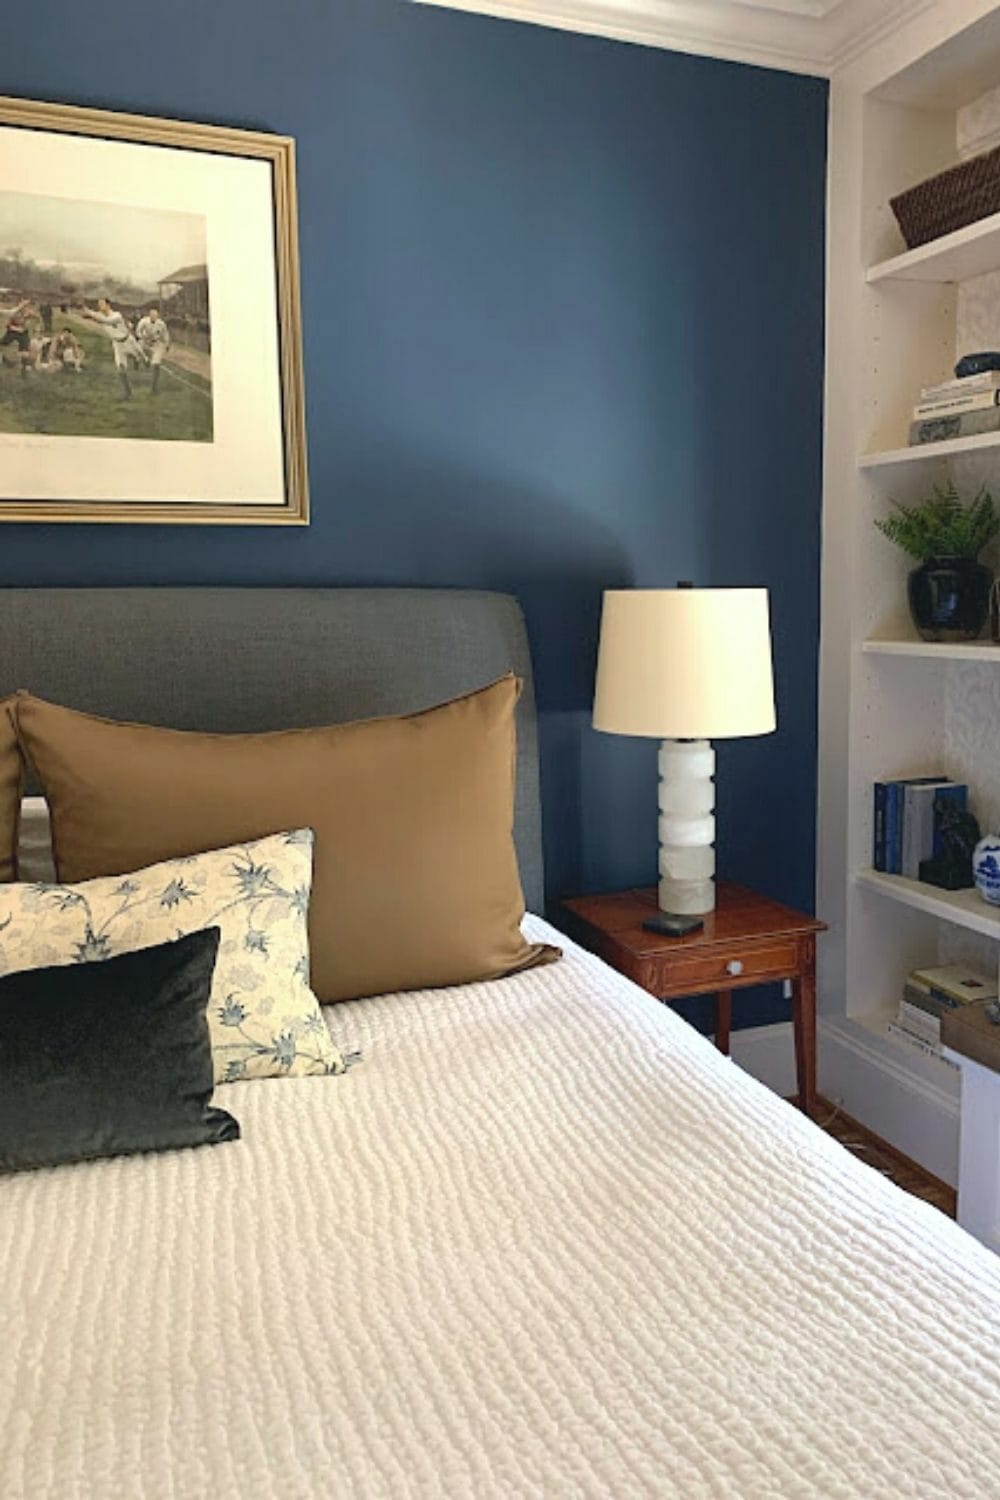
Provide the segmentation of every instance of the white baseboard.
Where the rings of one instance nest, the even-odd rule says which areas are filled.
[[[958,1184],[960,1078],[935,1061],[911,1060],[897,1046],[847,1019],[819,1020],[818,1055],[818,1091],[829,1101],[840,1104],[846,1113],[949,1184]],[[754,1077],[785,1098],[797,1093],[792,1024],[787,1023],[732,1032],[732,1058]]]
[[[889,1040],[875,1034],[856,1021],[844,1018],[819,1022],[819,1091],[829,1100],[841,1104],[844,1111],[951,1186],[958,1182],[960,1077],[936,1060],[911,1059]]]

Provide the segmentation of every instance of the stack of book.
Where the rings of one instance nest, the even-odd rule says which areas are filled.
[[[920,863],[940,853],[940,838],[933,806],[937,800],[953,800],[963,811],[967,805],[968,787],[941,775],[874,783],[874,831],[873,864],[876,871],[919,879]]]
[[[1000,370],[991,370],[923,388],[920,400],[914,408],[909,440],[911,445],[916,445],[996,431],[1000,431]]]
[[[996,980],[964,965],[957,964],[940,967],[931,967],[914,970],[907,978],[895,1020],[889,1023],[889,1032],[926,1055],[942,1057],[941,1038],[941,1020],[948,1011],[972,1004],[989,1002],[997,998],[998,988]]]

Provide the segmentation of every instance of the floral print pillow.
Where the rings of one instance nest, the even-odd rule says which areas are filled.
[[[307,829],[271,836],[248,844],[160,863],[128,876],[100,878],[71,885],[31,883],[0,885],[0,973],[105,959],[217,925],[221,935],[208,1013],[216,1082],[342,1072],[346,1064],[332,1042],[318,1002],[309,986],[308,910],[312,876],[313,832]]]

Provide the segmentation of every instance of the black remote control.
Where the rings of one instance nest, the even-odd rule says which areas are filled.
[[[677,915],[662,912],[644,921],[643,928],[661,935],[678,938],[688,935],[703,928],[705,922],[699,917]]]

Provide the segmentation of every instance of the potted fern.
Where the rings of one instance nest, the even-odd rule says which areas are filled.
[[[973,640],[980,636],[988,614],[993,573],[978,560],[981,552],[1000,532],[1000,520],[990,493],[982,487],[970,505],[964,505],[952,481],[946,487],[935,486],[931,496],[913,508],[894,503],[894,513],[874,524],[889,539],[921,563],[908,577],[908,599],[913,622],[921,638],[933,642]]]

